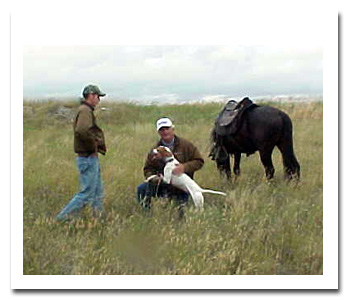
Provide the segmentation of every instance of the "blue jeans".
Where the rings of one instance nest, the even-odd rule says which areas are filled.
[[[151,198],[156,196],[159,197],[168,197],[173,199],[177,201],[180,205],[188,202],[189,194],[185,192],[170,186],[170,185],[162,183],[158,185],[154,184],[150,182],[140,184],[137,188],[137,199],[141,206],[146,209],[149,209],[151,205]]]
[[[101,179],[100,170],[100,162],[98,156],[91,156],[87,157],[77,157],[76,160],[77,167],[80,174],[80,181],[81,189],[73,198],[62,210],[56,217],[57,220],[63,220],[67,219],[68,215],[78,213],[85,205],[90,204],[93,210],[98,213],[103,211],[103,206],[102,201],[104,196],[104,192],[103,183]]]

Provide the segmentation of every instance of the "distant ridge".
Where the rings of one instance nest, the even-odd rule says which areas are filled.
[[[242,99],[247,96],[254,101],[259,102],[318,102],[323,101],[323,94],[310,95],[306,94],[288,95],[272,95],[256,96],[247,94],[245,95],[236,96],[218,95],[206,95],[198,99],[178,99],[175,95],[171,95],[171,97],[167,97],[167,95],[145,97],[141,99],[118,99],[107,95],[104,99],[104,101],[125,103],[132,103],[138,105],[181,105],[186,104],[209,103],[225,103],[229,100],[233,99],[238,101]],[[77,97],[24,97],[23,101],[35,102],[58,101],[76,101],[77,103],[81,101],[81,98]]]

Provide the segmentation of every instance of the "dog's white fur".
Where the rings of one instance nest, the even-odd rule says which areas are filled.
[[[202,193],[209,193],[222,195],[226,196],[225,193],[202,188],[192,179],[188,175],[184,173],[178,176],[178,175],[173,174],[173,171],[176,166],[180,164],[175,158],[169,148],[164,146],[160,146],[152,151],[156,155],[161,153],[157,150],[162,148],[167,152],[168,152],[167,156],[163,156],[162,158],[166,164],[164,168],[164,175],[162,179],[165,183],[170,184],[190,194],[193,200],[194,204],[197,209],[203,209],[204,199]],[[153,175],[146,179],[148,181],[158,175]]]

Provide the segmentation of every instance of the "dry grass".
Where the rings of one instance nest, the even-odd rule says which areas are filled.
[[[322,157],[322,103],[282,104],[272,104],[288,113],[294,122],[294,139],[296,154],[301,166],[302,178],[300,183],[287,184],[283,179],[281,157],[276,148],[273,157],[276,170],[275,181],[269,185],[265,182],[264,173],[257,154],[242,158],[242,175],[234,182],[229,183],[220,177],[213,162],[207,158],[209,147],[209,133],[213,122],[221,107],[219,104],[204,104],[173,106],[137,106],[130,104],[103,103],[107,111],[97,111],[99,124],[105,131],[109,150],[106,156],[101,158],[101,163],[106,192],[105,204],[106,218],[100,221],[93,219],[87,207],[74,222],[61,224],[54,221],[54,217],[78,190],[78,178],[74,163],[72,128],[71,122],[52,117],[50,113],[63,103],[32,103],[23,104],[33,109],[27,109],[24,115],[24,155],[23,159],[24,175],[24,243],[23,264],[24,274],[287,274],[323,274],[323,254]],[[178,221],[176,205],[160,199],[155,200],[151,215],[142,211],[135,202],[136,187],[142,180],[142,168],[146,153],[158,138],[154,130],[155,119],[162,116],[169,116],[174,120],[178,134],[192,141],[201,151],[206,160],[204,168],[196,173],[196,181],[204,187],[227,191],[228,197],[205,195],[205,211],[199,214],[194,211],[192,202],[187,208],[185,221]],[[77,104],[68,101],[64,106],[74,108]]]

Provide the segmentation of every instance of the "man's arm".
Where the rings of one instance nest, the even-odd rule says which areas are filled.
[[[96,151],[97,145],[95,136],[89,130],[93,125],[93,120],[91,112],[83,110],[79,112],[75,129],[75,136],[79,138],[81,140],[85,142],[85,144],[86,148],[92,151]]]
[[[204,164],[204,160],[201,155],[197,148],[195,146],[191,145],[193,147],[190,147],[189,151],[192,153],[191,158],[192,159],[182,165],[184,165],[184,171],[187,173],[193,173],[201,168],[202,168],[203,164]]]

